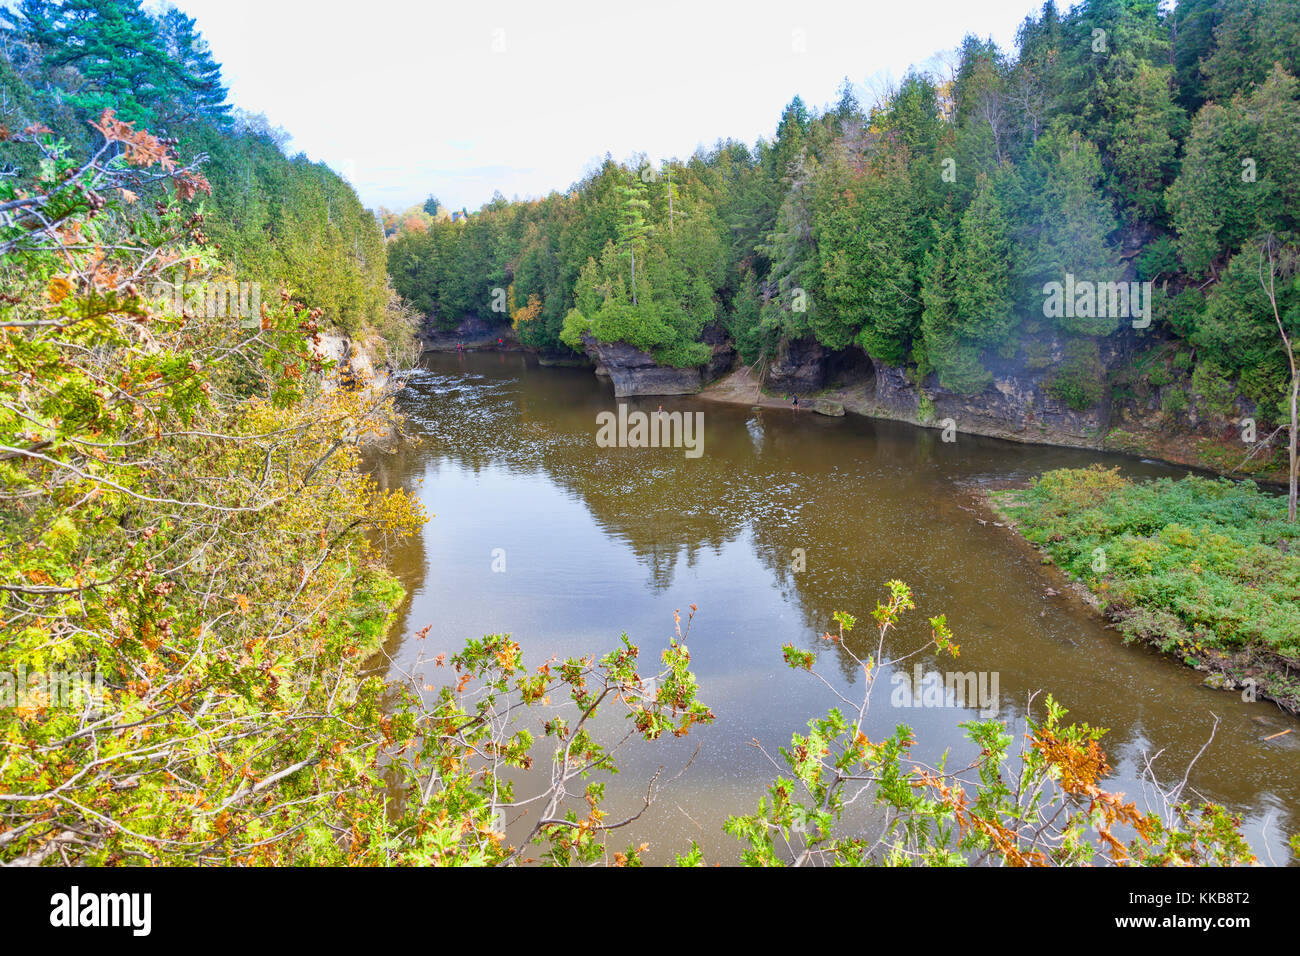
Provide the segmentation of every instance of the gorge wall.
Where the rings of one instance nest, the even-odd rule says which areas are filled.
[[[607,343],[585,336],[583,354],[561,349],[537,351],[540,364],[591,364],[597,376],[610,380],[616,398],[700,393],[711,399],[741,404],[802,396],[801,406],[832,415],[846,412],[971,434],[1022,442],[1108,450],[1153,457],[1228,474],[1275,479],[1276,465],[1264,466],[1269,450],[1242,464],[1251,447],[1241,442],[1241,425],[1257,412],[1248,400],[1238,397],[1229,409],[1217,407],[1196,392],[1186,374],[1158,386],[1140,383],[1135,390],[1114,388],[1107,381],[1121,378],[1136,356],[1165,344],[1157,337],[1129,330],[1098,340],[1099,400],[1083,409],[1073,408],[1049,387],[1067,357],[1064,341],[1049,334],[1036,339],[1031,353],[1023,348],[1012,356],[987,355],[984,360],[993,380],[978,394],[961,394],[942,388],[933,373],[917,384],[915,367],[901,367],[872,358],[857,346],[835,352],[811,340],[784,342],[762,366],[744,366],[721,326],[708,327],[701,337],[712,349],[708,363],[695,369],[660,365],[651,354],[624,342]],[[420,337],[425,350],[453,350],[457,348],[522,348],[508,325],[494,325],[469,317],[451,332],[426,332]],[[1178,392],[1177,414],[1170,414],[1169,392]]]

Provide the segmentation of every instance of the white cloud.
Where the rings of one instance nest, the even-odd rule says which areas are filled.
[[[992,37],[1009,50],[1022,18],[1040,7],[1038,0],[919,0],[913,3],[752,2],[731,4],[667,1],[643,4],[494,2],[474,3],[316,0],[310,4],[262,0],[176,0],[210,41],[237,106],[266,116],[294,136],[289,148],[346,171],[368,206],[406,207],[433,192],[449,206],[477,208],[499,190],[509,198],[565,189],[608,152],[620,160],[642,150],[653,158],[682,157],[723,137],[751,143],[772,134],[782,108],[796,93],[813,107],[830,104],[844,75],[860,85],[874,77],[901,77],[908,67],[958,45],[966,32]]]

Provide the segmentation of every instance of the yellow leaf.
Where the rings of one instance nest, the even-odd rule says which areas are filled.
[[[73,291],[72,283],[66,277],[60,276],[55,276],[48,282],[46,293],[49,298],[55,303],[59,303]]]

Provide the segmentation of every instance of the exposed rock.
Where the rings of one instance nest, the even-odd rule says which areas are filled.
[[[1049,340],[1046,359],[1030,369],[1023,352],[1011,358],[986,355],[987,366],[994,377],[989,386],[976,395],[960,395],[941,388],[933,374],[920,386],[913,382],[905,368],[874,360],[856,347],[833,353],[812,340],[784,344],[768,368],[763,387],[769,394],[820,392],[817,400],[827,402],[825,407],[869,416],[937,427],[951,419],[959,433],[978,434],[1024,442],[1100,448],[1106,434],[1110,411],[1106,403],[1079,413],[1049,394],[1047,387],[1051,374],[1064,358],[1063,343]],[[1124,343],[1104,343],[1101,355],[1102,364],[1111,368],[1123,358]],[[737,399],[754,400],[746,389],[737,389]],[[719,393],[721,400],[733,400]]]
[[[587,356],[572,352],[567,349],[542,349],[537,352],[538,365],[545,367],[589,367],[592,363]]]
[[[318,336],[310,348],[321,358],[335,363],[334,378],[348,378],[365,387],[385,387],[390,369],[385,366],[377,366],[372,357],[375,347],[374,342],[356,342],[346,335],[339,333],[325,333]],[[327,382],[325,387],[332,387],[332,383]]]
[[[701,340],[711,348],[711,356],[702,373],[703,381],[709,382],[719,378],[731,371],[735,364],[737,353],[720,323],[712,323],[703,330]]]
[[[650,354],[624,342],[608,343],[601,342],[587,334],[582,340],[590,357],[597,363],[596,375],[608,375],[613,384],[616,398],[643,395],[674,395],[698,392],[703,383],[700,370],[696,368],[677,368],[659,365]]]
[[[1215,671],[1209,674],[1203,681],[1204,686],[1218,690],[1231,690],[1235,689],[1235,682],[1229,677],[1221,672]]]
[[[770,362],[765,386],[772,391],[805,394],[823,389],[826,379],[827,350],[814,340],[801,340],[794,342],[782,342],[774,359]]]
[[[1017,441],[1100,448],[1110,419],[1108,403],[1083,411],[1072,410],[1046,390],[1051,371],[1064,359],[1061,344],[1053,342],[1050,346],[1051,361],[1043,368],[1029,368],[1022,353],[1010,359],[987,355],[985,363],[995,378],[982,392],[972,395],[959,395],[939,387],[935,374],[928,377],[921,388],[912,381],[904,368],[873,360],[873,372],[827,393],[827,397],[841,402],[848,411],[936,427],[951,419],[959,433],[977,434]],[[1103,362],[1116,360],[1114,355],[1103,355]]]
[[[720,323],[712,323],[703,330],[701,341],[712,349],[709,360],[701,368],[681,368],[659,365],[651,354],[623,342],[604,343],[588,334],[583,337],[583,343],[599,377],[611,379],[617,397],[644,395],[671,395],[696,393],[706,383],[726,374],[734,367],[736,352]]]
[[[424,351],[454,351],[459,346],[467,349],[474,348],[496,348],[500,344],[514,346],[518,344],[515,332],[509,324],[491,324],[476,316],[466,316],[453,330],[447,331],[427,327],[418,335]]]
[[[327,391],[339,388],[360,390],[377,396],[390,386],[393,370],[386,364],[378,364],[373,357],[378,350],[377,341],[354,341],[346,335],[338,333],[325,333],[317,336],[311,347],[320,358],[336,363],[334,368],[321,386]],[[367,430],[359,440],[360,447],[388,452],[396,450],[403,440],[395,424],[390,427]]]
[[[1083,411],[1074,411],[1051,394],[1048,387],[1065,357],[1065,341],[1048,333],[1035,336],[1033,361],[1023,350],[1011,357],[983,356],[994,381],[978,395],[963,396],[941,389],[934,374],[918,387],[908,369],[873,360],[857,346],[833,353],[801,342],[788,347],[760,373],[742,364],[702,393],[707,399],[758,408],[789,406],[788,392],[806,391],[820,381],[816,398],[839,404],[848,413],[946,429],[950,420],[956,431],[1022,442],[1119,451],[1228,474],[1248,475],[1258,481],[1282,483],[1286,473],[1260,432],[1262,452],[1249,459],[1242,451],[1243,422],[1258,412],[1248,400],[1238,396],[1232,417],[1206,422],[1190,413],[1172,414],[1162,408],[1161,396],[1168,388],[1187,389],[1188,372],[1170,386],[1139,385],[1135,392],[1125,392],[1122,385],[1133,382],[1132,356],[1170,347],[1159,331],[1121,328],[1116,334],[1097,341],[1102,376],[1119,373],[1116,396]],[[1272,438],[1274,443],[1285,443],[1284,429]]]
[[[845,411],[844,406],[838,402],[822,398],[815,398],[810,405],[813,411],[823,415],[834,417],[845,416]]]

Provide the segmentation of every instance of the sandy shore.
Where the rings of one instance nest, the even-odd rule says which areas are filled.
[[[774,397],[763,393],[759,385],[758,378],[749,367],[743,366],[707,386],[698,393],[698,397],[712,401],[766,408],[780,408],[794,411],[814,412],[812,397],[802,397],[798,406],[794,406],[791,400]]]

